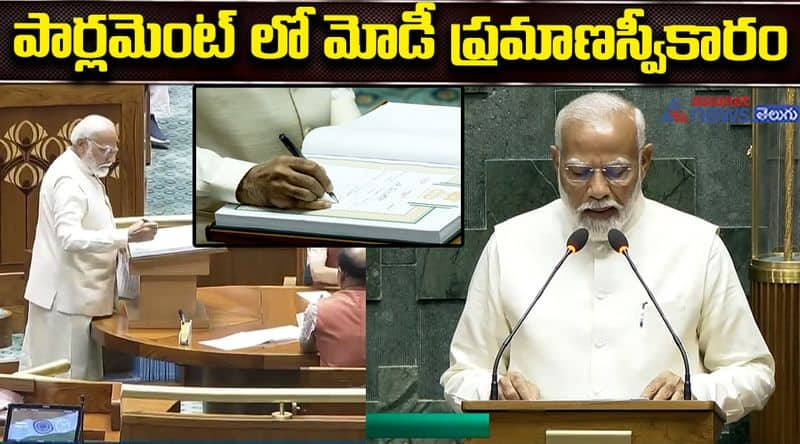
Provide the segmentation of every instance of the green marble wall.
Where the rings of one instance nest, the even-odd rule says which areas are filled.
[[[449,343],[461,312],[472,270],[495,224],[509,217],[537,207],[557,197],[555,175],[548,156],[557,110],[589,88],[543,87],[471,87],[464,90],[465,198],[465,246],[459,248],[370,250],[368,290],[368,395],[370,411],[414,412],[447,411],[438,378],[447,367]],[[751,95],[750,88],[721,89],[649,87],[611,89],[637,104],[644,112],[648,125],[647,139],[656,145],[652,170],[644,184],[645,195],[711,221],[722,227],[721,235],[732,255],[744,287],[748,291],[747,266],[750,255],[750,165],[745,153],[751,139],[751,125],[661,123],[660,118],[670,100],[677,97],[685,108],[693,95]],[[747,443],[747,420],[726,429],[722,443]]]

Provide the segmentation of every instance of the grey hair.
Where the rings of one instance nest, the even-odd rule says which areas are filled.
[[[70,134],[70,142],[73,147],[77,145],[80,140],[85,139],[89,139],[110,127],[115,128],[114,123],[106,117],[100,115],[92,114],[85,117],[77,123]]]
[[[566,123],[573,121],[588,123],[598,123],[607,119],[620,112],[632,113],[634,122],[636,126],[636,144],[640,150],[644,147],[646,138],[646,126],[644,116],[640,109],[627,100],[617,95],[603,92],[596,92],[583,95],[575,99],[560,110],[557,116],[555,126],[555,145],[562,150],[561,142],[563,129]]]

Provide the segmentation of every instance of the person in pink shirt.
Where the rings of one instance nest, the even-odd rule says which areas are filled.
[[[339,367],[364,367],[366,363],[366,345],[365,341],[366,319],[366,248],[349,248],[340,250],[338,258],[338,279],[340,290],[332,295],[308,306],[305,311],[300,340],[303,350],[307,352],[319,351],[320,366]]]

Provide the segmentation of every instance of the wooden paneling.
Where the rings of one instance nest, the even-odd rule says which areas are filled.
[[[760,282],[751,282],[751,298],[752,310],[757,323],[775,359],[776,368],[775,377],[776,389],[764,410],[751,414],[751,443],[756,444],[785,444],[796,443],[800,433],[800,349],[800,284],[776,284]]]
[[[73,380],[40,378],[32,379],[28,377],[18,377],[3,375],[0,379],[0,388],[15,391],[22,394],[26,403],[78,405],[82,394],[85,398],[85,413],[109,413],[111,409],[111,401],[112,387],[115,383]]]
[[[722,428],[722,412],[712,401],[633,401],[465,401],[462,407],[465,412],[490,412],[489,439],[466,439],[465,443],[484,444],[545,444],[547,430],[572,430],[595,431],[606,430],[631,431],[633,444],[714,444],[720,435]],[[587,443],[596,441],[586,440]]]
[[[24,272],[11,272],[9,273],[0,273],[0,306],[12,312],[11,318],[9,319],[10,325],[10,329],[12,333],[23,333],[26,321],[26,302],[23,297],[25,285]]]
[[[8,182],[2,181],[0,184],[0,263],[5,264],[21,264],[24,258],[23,253],[25,249],[26,237],[21,229],[26,226],[26,196],[14,186]]]
[[[25,249],[32,248],[38,214],[39,185],[47,168],[54,159],[69,146],[69,133],[80,118],[90,114],[104,114],[118,125],[120,151],[118,155],[119,165],[105,181],[115,216],[142,215],[144,208],[144,150],[148,141],[146,113],[148,106],[143,85],[30,85],[0,85],[0,304],[5,304],[7,300],[21,301],[24,287],[20,285],[19,273],[25,272]]]
[[[167,441],[239,441],[260,442],[294,440],[310,441],[329,440],[333,437],[340,441],[363,441],[365,437],[365,418],[361,416],[298,416],[290,420],[279,420],[264,416],[242,415],[195,415],[164,413],[160,414],[136,413],[122,413],[121,441],[146,441],[150,440]]]
[[[209,275],[198,277],[198,286],[251,285],[282,285],[284,276],[294,276],[297,268],[297,248],[229,248],[227,252],[211,256],[211,271]]]
[[[113,424],[119,425],[119,420],[112,420],[112,414],[119,415],[119,411],[112,409],[112,393],[118,391],[118,383],[39,378],[35,379],[10,376],[0,376],[0,388],[10,390],[22,394],[24,403],[44,404],[79,405],[81,400],[81,395],[84,395],[84,440],[90,440],[105,441],[118,440],[118,432],[113,431]]]
[[[226,372],[232,369],[287,370],[320,365],[317,354],[302,353],[297,341],[264,344],[246,349],[225,351],[202,345],[201,341],[220,338],[236,332],[262,329],[295,324],[301,298],[295,295],[297,291],[310,290],[310,287],[276,287],[208,287],[198,289],[198,299],[206,306],[210,325],[208,329],[194,329],[189,346],[178,345],[178,329],[129,329],[124,314],[117,313],[110,317],[98,318],[92,321],[91,336],[98,344],[127,354],[168,361],[184,365],[201,367]]]

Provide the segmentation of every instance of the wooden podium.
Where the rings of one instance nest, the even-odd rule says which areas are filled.
[[[197,276],[210,274],[210,255],[227,251],[224,249],[203,249],[192,251],[130,259],[130,275],[140,275],[140,294],[136,299],[122,301],[128,329],[155,328],[176,329],[180,327],[178,310],[182,309],[187,319],[192,320],[192,329],[204,329],[209,327],[208,315],[203,304],[197,298]]]
[[[486,439],[467,439],[467,443],[586,444],[714,444],[721,434],[724,415],[713,401],[664,401],[630,400],[626,401],[462,401],[462,411],[472,413],[485,412],[490,414],[490,437]]]

